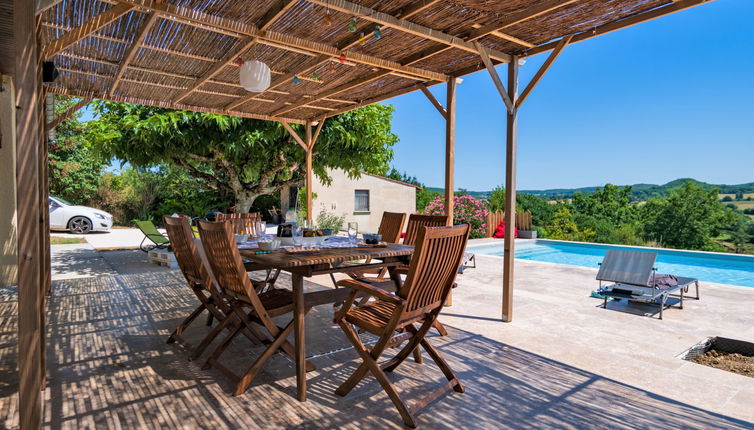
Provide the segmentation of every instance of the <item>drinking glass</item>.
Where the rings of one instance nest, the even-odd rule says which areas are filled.
[[[347,232],[348,234],[349,240],[352,244],[356,240],[358,232],[358,223],[356,222],[349,222],[348,224],[348,228]]]
[[[266,223],[263,221],[258,221],[256,226],[257,234],[260,237],[264,237],[266,234]]]
[[[301,246],[303,242],[303,229],[297,225],[293,225],[291,229],[291,233],[294,246]]]

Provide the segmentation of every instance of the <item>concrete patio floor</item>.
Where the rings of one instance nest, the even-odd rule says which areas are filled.
[[[599,300],[587,297],[595,285],[596,270],[517,260],[514,323],[500,323],[501,258],[478,256],[477,266],[459,277],[452,304],[441,318],[451,334],[432,338],[465,385],[466,393],[443,397],[418,416],[419,428],[754,428],[754,379],[679,360],[676,355],[705,338],[716,334],[754,342],[754,289],[703,283],[701,301],[688,300],[684,310],[668,309],[663,320],[643,315],[653,308],[614,302],[604,311]],[[43,425],[48,428],[402,428],[399,415],[376,381],[369,377],[344,399],[332,393],[360,363],[341,331],[331,323],[332,306],[316,306],[307,317],[307,352],[319,369],[309,373],[309,401],[301,404],[294,399],[295,383],[293,364],[286,356],[274,355],[244,396],[231,397],[229,381],[215,370],[200,371],[201,362],[188,362],[185,349],[163,342],[178,322],[197,305],[178,271],[147,264],[139,251],[98,252],[91,250],[59,249],[55,256],[56,271],[79,271],[76,280],[57,272],[48,313],[47,385]],[[17,426],[15,290],[3,289],[0,297],[0,428]],[[391,375],[404,398],[410,402],[440,384],[443,377],[429,359],[422,366],[408,361]],[[237,339],[225,355],[239,371],[248,366],[260,350],[244,339]],[[197,340],[209,328],[195,323],[188,335]],[[308,288],[330,287],[329,278],[320,277],[307,284]],[[82,269],[88,260],[102,264],[101,268]],[[289,278],[281,276],[278,286],[286,286]]]

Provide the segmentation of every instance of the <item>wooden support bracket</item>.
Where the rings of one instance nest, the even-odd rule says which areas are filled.
[[[444,119],[448,120],[448,111],[442,105],[434,96],[428,89],[425,84],[421,83],[416,84],[422,92],[434,106],[443,117]]]
[[[477,40],[474,43],[485,66],[492,79],[494,84],[500,95],[509,113],[513,112],[515,108],[514,104],[509,95],[490,59],[486,52],[486,50]]]
[[[520,107],[532,91],[552,65],[565,47],[569,44],[573,37],[572,34],[561,39],[554,50],[550,54],[543,65],[540,68],[521,94],[516,101],[515,106],[517,110]]]

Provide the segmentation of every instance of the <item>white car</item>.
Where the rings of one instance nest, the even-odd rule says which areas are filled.
[[[86,234],[93,231],[109,231],[113,223],[113,217],[109,213],[96,209],[84,206],[73,205],[61,198],[50,196],[48,200],[49,206],[50,230],[67,230],[75,234]]]

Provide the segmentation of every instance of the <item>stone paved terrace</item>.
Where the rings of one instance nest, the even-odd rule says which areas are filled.
[[[682,361],[675,356],[707,336],[720,335],[754,342],[754,289],[703,283],[701,301],[688,301],[684,310],[667,310],[663,321],[642,314],[652,309],[639,305],[626,307],[614,302],[607,311],[587,295],[595,285],[595,270],[517,260],[514,323],[500,323],[501,258],[480,256],[477,266],[459,277],[453,301],[441,319],[450,330],[449,337],[432,339],[465,384],[467,392],[444,397],[418,416],[419,428],[754,428],[754,379]],[[48,374],[44,416],[46,429],[114,428],[402,428],[399,415],[374,379],[368,378],[344,399],[332,394],[359,362],[340,331],[331,323],[332,307],[318,306],[307,317],[308,352],[319,369],[309,373],[309,399],[305,404],[294,401],[295,383],[292,361],[278,354],[271,359],[245,395],[230,397],[230,384],[217,370],[200,371],[200,362],[188,362],[186,350],[163,342],[178,322],[197,305],[178,271],[137,264],[144,255],[134,251],[99,253],[67,247],[55,252],[57,278],[66,278],[66,270],[92,277],[56,280],[49,304]],[[15,291],[6,288],[0,292],[0,428],[13,428],[17,425]],[[429,360],[420,366],[409,360],[391,376],[409,402],[441,383],[441,374]],[[227,353],[239,368],[246,367],[259,351],[244,339],[238,339]],[[308,288],[330,287],[329,277],[313,279]],[[197,339],[208,327],[196,324],[188,335]],[[285,286],[288,278],[282,277],[278,285]]]

